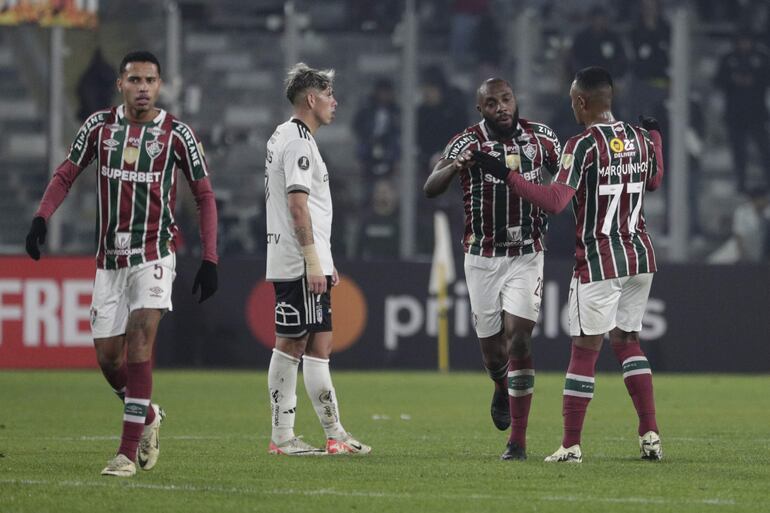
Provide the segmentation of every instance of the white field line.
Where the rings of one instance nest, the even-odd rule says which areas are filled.
[[[82,436],[62,436],[40,437],[32,437],[20,436],[16,437],[0,436],[0,440],[21,439],[29,440],[74,441],[91,441],[118,440],[121,438],[117,435],[84,435]],[[265,439],[269,439],[269,435],[163,435],[163,440],[210,440],[255,439],[260,440]],[[663,442],[675,442],[696,443],[713,442],[714,439],[709,437],[670,437],[663,435]],[[737,435],[734,437],[744,443],[770,443],[770,438],[755,438],[751,439],[741,438]],[[630,436],[628,437],[596,437],[597,440],[626,442],[634,438]],[[486,437],[478,436],[474,439],[482,440]],[[419,437],[422,439],[431,439],[428,437]]]
[[[83,436],[63,436],[41,437],[15,437],[15,438],[28,440],[32,439],[37,440],[60,441],[94,441],[117,440],[121,439],[119,435],[85,435]],[[213,436],[179,435],[163,435],[163,440],[209,440],[256,439],[268,439],[269,437],[265,435],[241,435],[221,436],[211,435]],[[11,439],[11,437],[0,437],[0,440],[6,440]]]
[[[41,486],[45,487],[56,486],[66,488],[126,488],[197,493],[214,493],[248,495],[307,496],[360,497],[404,500],[423,499],[465,499],[498,501],[507,498],[501,495],[469,494],[443,494],[439,495],[379,492],[360,492],[327,488],[314,490],[279,489],[263,490],[252,488],[201,486],[189,484],[167,485],[131,482],[99,481],[64,481],[0,479],[0,485]],[[544,495],[533,500],[568,503],[581,502],[623,504],[691,504],[725,506],[737,505],[734,499],[671,500],[666,498],[644,497],[633,497],[615,498],[582,496],[552,496]]]
[[[685,437],[667,436],[664,434],[660,436],[664,443],[669,441],[678,442],[691,442],[695,443],[708,442],[714,442],[714,437]],[[770,443],[770,438],[755,438],[751,439],[743,438],[740,434],[736,433],[731,437],[720,435],[720,438],[739,440],[740,442],[755,443]],[[630,436],[628,437],[600,437],[599,440],[612,441],[627,441],[633,438]]]

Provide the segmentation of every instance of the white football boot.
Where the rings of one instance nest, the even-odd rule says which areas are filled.
[[[149,425],[145,426],[140,440],[137,458],[140,468],[147,471],[151,470],[157,462],[160,450],[159,447],[159,429],[165,417],[165,412],[158,404],[150,404],[155,412],[155,420]]]
[[[295,437],[288,440],[280,444],[276,444],[271,440],[268,451],[269,454],[280,454],[292,456],[301,456],[324,455],[326,454],[324,450],[314,447],[295,436]]]
[[[546,457],[544,461],[549,462],[582,463],[582,452],[579,443],[567,448],[560,446],[558,450],[550,456]]]
[[[663,452],[660,438],[658,434],[653,431],[649,431],[639,438],[639,442],[641,457],[642,459],[647,460],[659,461],[663,459]]]
[[[109,461],[106,467],[102,470],[101,475],[123,477],[130,477],[136,474],[136,465],[123,454],[119,454]]]
[[[363,455],[371,453],[371,447],[362,443],[354,438],[350,433],[345,433],[344,437],[339,439],[329,438],[326,445],[326,452],[329,454],[358,454]]]

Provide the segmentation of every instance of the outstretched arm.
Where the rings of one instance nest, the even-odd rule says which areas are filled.
[[[508,176],[506,180],[509,186],[516,195],[536,206],[551,214],[557,214],[564,210],[569,202],[575,194],[575,189],[564,184],[555,182],[548,185],[541,185],[532,183],[523,178],[519,173],[511,173]]]

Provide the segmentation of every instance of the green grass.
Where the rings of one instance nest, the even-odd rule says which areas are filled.
[[[267,455],[269,420],[265,373],[156,371],[154,399],[166,408],[168,416],[161,432],[162,452],[157,468],[129,479],[103,478],[98,473],[118,446],[122,409],[96,370],[87,372],[0,372],[0,512],[224,512],[269,511],[293,513],[354,512],[598,512],[602,511],[749,512],[770,511],[770,379],[766,376],[701,375],[655,375],[658,415],[666,457],[660,464],[638,460],[635,413],[618,374],[599,374],[596,395],[588,412],[583,441],[583,465],[545,464],[541,460],[560,445],[562,374],[538,374],[529,431],[528,462],[499,462],[507,437],[493,428],[487,409],[492,387],[481,373],[334,373],[344,426],[375,449],[368,457],[287,458]],[[300,389],[296,431],[312,443],[323,444],[323,434],[305,393]]]

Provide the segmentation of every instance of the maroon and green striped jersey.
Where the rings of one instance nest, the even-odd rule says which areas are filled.
[[[174,251],[177,228],[173,214],[176,194],[176,168],[181,169],[189,181],[203,179],[208,175],[207,165],[201,144],[190,127],[163,110],[150,122],[143,124],[132,124],[126,119],[122,106],[93,113],[84,123],[75,137],[67,158],[82,170],[96,159],[98,203],[96,266],[103,269],[117,269],[163,258]]]
[[[464,199],[465,229],[462,243],[466,253],[488,257],[497,256],[513,256],[545,250],[544,235],[547,230],[547,214],[539,208],[514,195],[506,183],[485,172],[477,165],[459,174]],[[526,179],[535,183],[543,183],[543,168],[553,176],[558,169],[560,145],[555,133],[545,124],[519,119],[520,133],[513,138],[501,141],[492,139],[484,121],[470,127],[452,139],[443,153],[443,159],[455,159],[463,150],[472,149],[499,154],[509,168],[520,172]]]
[[[572,203],[576,224],[576,256],[575,275],[584,283],[657,271],[652,239],[646,229],[643,205],[646,182],[656,175],[658,167],[651,135],[644,129],[620,121],[615,123],[593,125],[580,134],[569,139],[562,154],[560,168],[555,180],[576,190]]]

